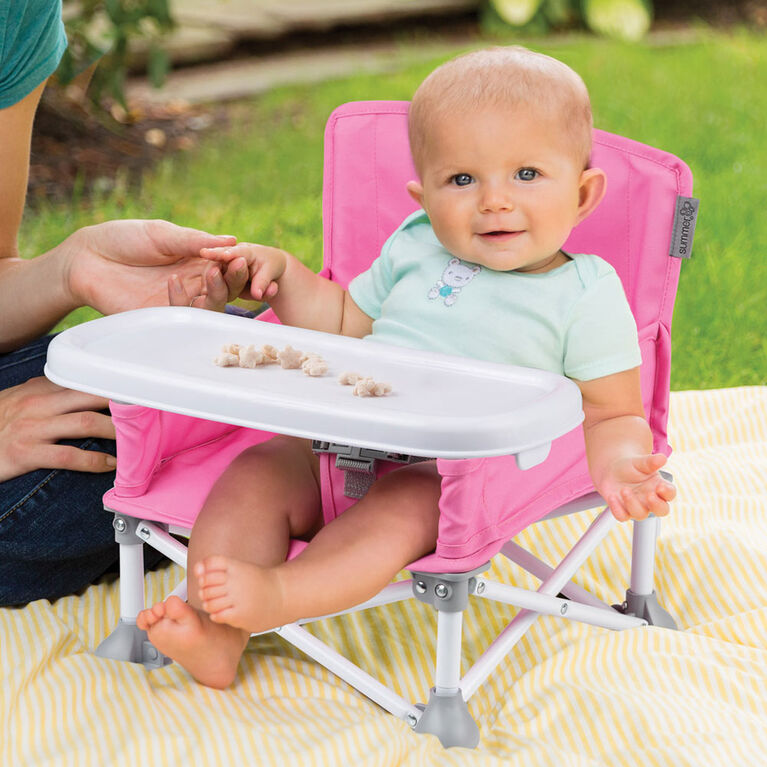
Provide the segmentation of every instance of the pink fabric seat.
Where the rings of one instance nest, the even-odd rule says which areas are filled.
[[[692,177],[688,167],[673,155],[596,129],[591,163],[606,170],[609,191],[598,209],[576,229],[564,247],[571,252],[592,252],[608,260],[619,273],[637,322],[642,356],[642,398],[653,433],[655,450],[670,454],[666,433],[670,369],[670,326],[681,261],[668,255],[677,197],[691,195]],[[415,176],[407,142],[407,102],[355,102],[338,107],[329,118],[325,134],[324,221],[324,275],[344,286],[374,260],[386,238],[415,206],[404,185]],[[592,492],[580,427],[555,441],[547,461],[522,473],[512,457],[437,461],[442,480],[439,537],[435,552],[413,564],[414,569],[430,572],[465,572],[489,560],[516,533],[563,505]],[[216,478],[240,451],[271,436],[265,433],[112,402],[118,445],[118,471],[115,486],[104,496],[107,508],[136,517],[190,528]],[[344,511],[353,501],[345,497],[335,467],[323,464],[323,496],[326,520]],[[268,311],[259,320],[277,321]]]

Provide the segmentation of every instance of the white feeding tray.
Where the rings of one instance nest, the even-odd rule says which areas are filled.
[[[506,454],[525,454],[522,469],[545,459],[551,441],[576,427],[583,419],[579,389],[570,379],[548,372],[416,350],[185,307],[160,307],[136,310],[98,319],[64,331],[49,346],[45,375],[56,384],[123,402],[274,432],[404,454],[454,459]],[[310,378],[299,369],[285,369],[273,364],[250,369],[216,366],[213,361],[224,344],[292,346],[322,356],[330,367],[326,376]],[[341,372],[354,372],[392,385],[391,394],[381,397],[359,397],[337,381]]]

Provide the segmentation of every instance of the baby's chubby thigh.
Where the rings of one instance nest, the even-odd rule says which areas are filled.
[[[441,491],[441,477],[433,459],[398,468],[378,478],[359,506],[365,506],[367,512],[390,531],[409,552],[404,557],[411,561],[433,550],[437,539],[439,519],[439,502]]]
[[[311,450],[311,441],[284,435],[276,435],[270,439],[248,448],[237,456],[218,479],[206,501],[194,532],[198,532],[199,524],[233,523],[242,535],[252,533],[260,537],[283,533],[296,538],[311,537],[322,524],[319,459]]]

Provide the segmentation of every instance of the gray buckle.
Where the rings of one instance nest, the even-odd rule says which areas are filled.
[[[372,485],[376,478],[376,460],[391,461],[408,464],[430,459],[385,451],[317,440],[313,440],[312,449],[316,454],[327,453],[336,455],[335,466],[344,472],[344,493],[347,497],[359,499],[365,495]]]

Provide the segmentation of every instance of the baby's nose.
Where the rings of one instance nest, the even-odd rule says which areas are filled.
[[[511,210],[514,207],[512,197],[509,191],[505,186],[497,185],[488,186],[484,189],[480,203],[482,210],[491,212]]]

